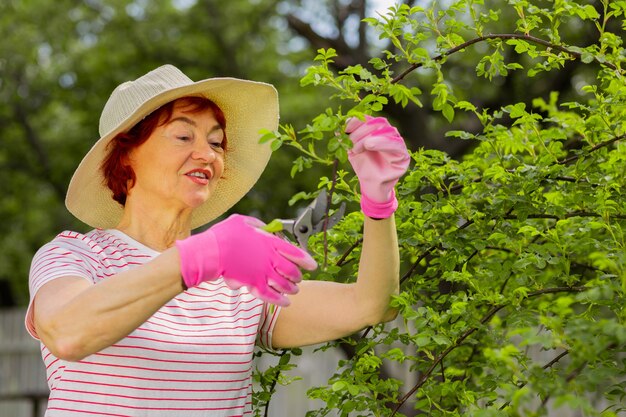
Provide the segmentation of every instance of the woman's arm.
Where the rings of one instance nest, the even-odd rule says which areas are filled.
[[[273,345],[278,348],[300,346],[332,340],[351,334],[365,327],[393,319],[397,313],[390,309],[390,297],[399,292],[399,254],[393,214],[398,206],[394,186],[407,169],[410,161],[410,156],[403,139],[399,133],[385,118],[365,116],[363,120],[352,118],[346,123],[346,132],[354,145],[348,153],[348,158],[359,180],[361,195],[361,208],[365,216],[363,243],[356,284],[341,284],[325,282],[302,282],[300,293],[292,298],[292,306],[281,310],[273,334]]]
[[[276,236],[260,230],[264,223],[247,216],[233,215],[205,231],[176,242],[175,246],[165,251],[148,263],[110,277],[94,285],[79,276],[70,276],[54,279],[40,288],[33,301],[35,330],[42,341],[55,356],[68,360],[78,360],[109,346],[125,337],[142,324],[160,308],[183,290],[183,278],[188,287],[223,277],[226,285],[233,290],[245,285],[252,294],[262,299],[276,303],[287,302],[286,297],[277,291],[276,286],[281,292],[290,293],[297,291],[296,283],[302,278],[299,267],[313,269],[317,266],[309,254]]]
[[[113,344],[126,336],[143,323],[160,308],[183,290],[177,250],[169,249],[150,262],[111,277],[94,285],[82,278],[69,276],[56,279],[46,284],[39,289],[33,302],[35,327],[39,337],[46,347],[57,357],[65,360],[76,361]]]
[[[374,220],[365,216],[363,245],[356,283],[348,284],[320,281],[305,281],[300,284],[300,293],[290,297],[291,306],[283,308],[278,317],[273,333],[273,348],[285,348],[309,345],[328,341],[349,335],[368,326],[391,320],[396,316],[397,312],[390,308],[391,296],[399,292],[399,258],[396,229],[393,216],[382,220]]]

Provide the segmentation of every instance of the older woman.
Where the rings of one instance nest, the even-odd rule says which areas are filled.
[[[356,284],[301,281],[301,269],[315,270],[317,264],[305,251],[261,229],[262,221],[236,214],[195,235],[190,233],[226,211],[249,191],[265,167],[271,152],[257,141],[259,130],[277,128],[278,103],[275,89],[267,84],[229,78],[216,78],[194,82],[172,65],[165,65],[115,89],[101,114],[100,137],[78,167],[70,183],[66,203],[73,215],[95,229],[85,234],[65,231],[40,249],[33,259],[30,276],[31,300],[26,319],[27,330],[41,342],[51,392],[46,416],[249,416],[253,348],[257,344],[271,348],[303,346],[339,338],[395,316],[389,305],[390,296],[398,291],[398,254],[393,214],[397,204],[393,187],[408,165],[408,155],[402,139],[384,118],[351,119],[346,128],[355,144],[349,158],[360,180],[365,221],[363,247]]]

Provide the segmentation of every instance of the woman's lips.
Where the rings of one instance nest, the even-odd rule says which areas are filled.
[[[189,179],[195,183],[202,185],[207,185],[212,177],[211,171],[203,169],[197,169],[190,171],[185,174]]]

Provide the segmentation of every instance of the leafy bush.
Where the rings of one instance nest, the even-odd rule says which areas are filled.
[[[626,255],[624,228],[626,216],[626,134],[623,122],[626,117],[625,51],[623,47],[626,1],[603,0],[596,6],[565,0],[551,2],[514,0],[491,6],[482,1],[458,0],[422,7],[397,6],[366,22],[394,46],[370,61],[371,67],[353,66],[336,74],[330,67],[336,51],[321,49],[301,84],[333,89],[338,102],[300,129],[286,125],[264,137],[277,149],[284,144],[302,151],[293,164],[292,176],[305,174],[313,165],[327,166],[330,173],[318,186],[330,190],[334,202],[347,201],[355,208],[339,225],[311,242],[312,251],[325,266],[315,279],[356,276],[362,216],[357,210],[358,184],[346,162],[350,143],[342,129],[348,116],[382,112],[390,102],[405,106],[426,103],[442,116],[436,123],[447,124],[446,140],[467,140],[474,144],[470,152],[458,160],[433,149],[413,149],[413,166],[398,186],[399,206],[396,216],[402,262],[401,293],[390,302],[400,310],[399,320],[320,348],[341,345],[353,354],[339,364],[327,386],[310,388],[308,396],[325,401],[326,406],[308,416],[326,416],[332,409],[342,416],[395,416],[422,413],[432,416],[541,416],[561,407],[579,410],[585,415],[615,416],[624,411],[626,329],[625,325]],[[543,73],[567,70],[573,63],[584,64],[586,70],[576,81],[577,95],[564,99],[547,85],[541,95],[528,102],[512,102],[499,108],[483,108],[478,97],[464,97],[462,86],[445,71],[451,59],[473,59],[475,82],[496,80],[515,72],[526,77],[529,84]],[[287,352],[277,367],[256,375],[262,386],[255,399],[259,406],[270,398],[280,371],[291,366]],[[587,45],[567,44],[564,31],[595,30],[597,42]],[[510,13],[517,22],[505,33],[498,33],[500,16]],[[413,376],[409,381],[392,376],[391,364],[407,367]],[[473,120],[481,127],[474,131],[456,129],[458,120]],[[298,194],[292,202],[310,195]],[[599,397],[604,407],[596,409]]]

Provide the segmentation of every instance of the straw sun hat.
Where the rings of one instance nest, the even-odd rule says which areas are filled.
[[[232,78],[213,78],[194,82],[173,65],[164,65],[134,80],[123,83],[114,90],[104,107],[101,115],[99,128],[100,138],[86,155],[76,170],[70,182],[66,198],[66,205],[69,211],[81,221],[95,228],[111,228],[117,225],[123,213],[123,207],[113,199],[111,191],[106,185],[100,166],[106,155],[107,146],[118,133],[127,131],[152,112],[166,103],[185,96],[200,96],[208,98],[217,104],[225,114],[228,149],[225,159],[225,178],[219,181],[217,187],[207,202],[193,211],[191,228],[202,226],[222,214],[242,198],[256,182],[267,165],[271,152],[268,144],[259,144],[260,129],[276,130],[278,125],[278,99],[276,89],[269,84]]]

